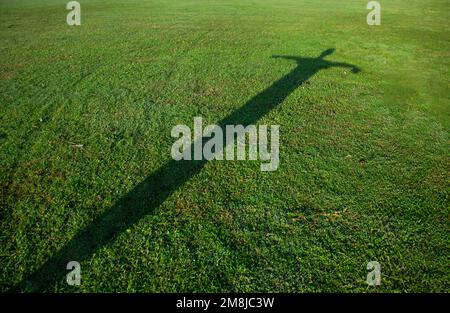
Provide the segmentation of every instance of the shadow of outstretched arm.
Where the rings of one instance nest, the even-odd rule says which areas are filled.
[[[354,65],[346,63],[338,62],[330,62],[330,67],[339,67],[350,68],[352,72],[353,73],[357,73],[361,72],[361,69],[358,67]]]
[[[294,56],[280,55],[273,55],[272,58],[277,59],[283,59],[290,60],[298,62],[299,62],[304,58]]]

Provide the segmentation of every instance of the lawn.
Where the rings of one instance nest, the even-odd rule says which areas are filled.
[[[450,6],[448,0],[382,0],[382,26],[368,26],[365,0],[81,0],[81,26],[66,25],[66,0],[0,0],[0,291],[97,292],[448,292],[450,284],[449,255],[450,250],[448,189],[449,153]],[[171,129],[178,124],[193,125],[194,118],[201,116],[206,123],[280,125],[280,163],[277,172],[260,172],[261,161],[175,162],[171,157]],[[73,259],[81,264],[82,285],[70,287],[66,282],[66,264]],[[367,262],[378,261],[381,265],[381,286],[367,286]],[[331,63],[345,63],[350,66],[324,66]]]

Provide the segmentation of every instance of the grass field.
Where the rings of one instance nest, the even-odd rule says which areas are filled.
[[[82,26],[66,25],[66,0],[0,0],[0,220],[0,287],[2,291],[117,292],[448,292],[450,284],[449,257],[449,205],[448,198],[449,148],[450,6],[448,0],[382,0],[382,26],[367,26],[367,0],[307,0],[80,0]],[[260,161],[174,162],[171,158],[171,128],[178,124],[192,125],[195,116],[202,116],[205,123],[280,124],[280,166],[276,172],[260,172]],[[66,263],[72,260],[81,262],[82,282],[80,287],[66,285]],[[381,287],[369,287],[366,282],[368,261],[381,263]],[[328,49],[336,49],[323,60],[346,63],[359,68],[359,72],[340,66],[325,67],[319,56]],[[300,62],[275,56],[286,55],[302,58]]]

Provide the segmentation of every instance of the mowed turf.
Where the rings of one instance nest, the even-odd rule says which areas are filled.
[[[81,0],[82,26],[72,28],[66,24],[66,1],[1,0],[0,5],[0,176],[1,187],[0,266],[0,290],[83,292],[133,291],[144,292],[399,292],[448,291],[450,283],[449,260],[448,150],[449,110],[449,4],[447,0],[382,0],[382,26],[370,28],[366,22],[366,1],[318,0],[128,0]],[[222,121],[250,121],[258,125],[280,125],[280,168],[274,172],[260,172],[260,161],[212,161],[192,170],[189,164],[171,162],[171,128],[178,124],[192,125],[195,116],[203,116],[204,124]],[[269,97],[266,92],[278,81],[292,83],[290,73],[298,63],[274,55],[314,58],[329,48],[337,49],[325,60],[353,64],[362,70],[358,74],[343,66],[316,70],[314,61],[299,65],[306,81],[275,104],[280,87]],[[65,264],[72,260],[81,262],[82,282],[80,287],[67,286]],[[381,287],[369,287],[366,282],[368,261],[381,263]],[[244,106],[262,104],[261,93],[273,110],[254,114]]]

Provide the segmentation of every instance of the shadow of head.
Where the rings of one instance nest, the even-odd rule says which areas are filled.
[[[318,57],[321,59],[322,59],[334,53],[336,49],[335,48],[332,48],[328,49],[322,52],[320,56]]]

